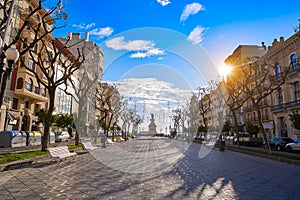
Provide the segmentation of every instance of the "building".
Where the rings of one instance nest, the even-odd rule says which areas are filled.
[[[98,45],[91,41],[89,41],[88,33],[85,33],[85,36],[82,40],[80,37],[80,33],[69,33],[67,38],[60,38],[61,41],[69,46],[70,51],[77,57],[78,55],[78,48],[84,56],[85,58],[81,68],[74,73],[73,85],[70,84],[69,90],[73,90],[73,96],[67,95],[62,92],[63,88],[58,88],[57,95],[56,112],[60,113],[67,112],[61,109],[64,104],[61,102],[66,101],[71,102],[68,112],[71,110],[71,113],[76,116],[80,116],[80,124],[75,125],[83,130],[82,135],[87,135],[92,128],[95,124],[96,116],[95,104],[96,104],[94,95],[95,93],[97,83],[102,80],[102,76],[103,70],[102,63],[104,59],[104,55],[102,51]]]
[[[23,130],[25,131],[34,129],[36,119],[35,114],[36,111],[42,108],[47,108],[47,91],[43,87],[39,85],[33,73],[26,69],[23,64],[35,70],[38,74],[40,69],[36,69],[33,61],[29,59],[29,51],[19,58],[19,61],[16,63],[11,75],[10,81],[7,87],[5,100],[1,110],[1,129],[16,130]],[[33,10],[39,6],[39,1],[35,0],[30,1],[24,0],[26,1],[17,1],[14,15],[13,13],[15,25],[11,32],[12,37],[14,37],[19,28],[23,25],[25,19]],[[27,48],[34,39],[34,32],[28,25],[22,32],[20,41],[16,47],[20,51]],[[35,13],[30,19],[29,22],[31,26],[35,26],[42,22],[42,16],[47,15],[47,11],[43,8]],[[3,122],[3,118],[5,110],[14,116],[15,120],[10,124]],[[51,16],[47,16],[47,23],[45,27],[50,30],[54,21]],[[39,30],[39,34],[44,34],[44,26],[41,26]],[[38,51],[39,48],[39,42],[33,48]],[[45,36],[51,38],[52,38],[52,34]]]
[[[271,111],[274,117],[275,135],[281,137],[290,137],[295,139],[300,137],[300,133],[292,127],[292,124],[289,118],[289,114],[293,111],[300,111],[300,65],[299,61],[300,49],[300,32],[298,31],[293,35],[286,40],[281,36],[279,40],[275,39],[271,46],[268,49],[268,53],[266,56],[266,60],[272,67],[273,75],[278,79],[285,78],[285,82],[277,91],[272,94],[271,98],[272,106]]]
[[[278,89],[263,99],[260,103],[259,107],[261,114],[261,118],[263,125],[268,137],[290,137],[295,139],[300,137],[300,133],[293,128],[289,116],[293,111],[300,111],[300,86],[299,65],[300,45],[300,35],[299,31],[286,40],[281,36],[279,40],[275,39],[272,44],[267,49],[263,42],[261,47],[253,45],[241,45],[225,60],[225,64],[233,66],[233,71],[230,77],[233,78],[240,78],[243,74],[241,70],[244,67],[248,67],[252,70],[249,84],[251,88],[258,87],[257,83],[264,79],[264,83],[259,85],[262,89],[258,88],[254,91],[259,91],[264,92],[264,87],[268,88],[270,84],[277,85]],[[256,124],[258,124],[259,117],[255,107],[250,100],[247,100],[237,114],[240,121],[240,123],[249,122]],[[251,60],[245,58],[256,58],[250,61]],[[254,96],[260,94],[256,93],[253,93]],[[263,77],[266,75],[270,76],[267,78]],[[281,83],[285,80],[284,84]]]

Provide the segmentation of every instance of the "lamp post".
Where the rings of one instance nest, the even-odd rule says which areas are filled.
[[[3,57],[6,58],[7,63],[7,67],[4,66],[4,62],[1,62],[0,65],[1,71],[0,78],[2,78],[1,81],[0,100],[0,107],[2,106],[5,92],[6,87],[8,78],[9,78],[13,67],[13,65],[17,60],[19,57],[19,53],[17,49],[13,48],[8,48],[4,53],[4,55],[2,54]]]

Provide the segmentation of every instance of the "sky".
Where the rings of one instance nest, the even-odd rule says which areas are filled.
[[[268,47],[275,38],[282,36],[287,38],[294,34],[294,27],[298,26],[300,15],[300,9],[299,2],[295,0],[277,1],[267,0],[263,1],[255,0],[250,1],[230,0],[221,0],[217,1],[211,0],[194,1],[176,0],[112,0],[108,1],[98,0],[63,0],[64,10],[69,16],[65,23],[66,27],[54,31],[54,37],[66,37],[68,32],[78,32],[83,36],[85,32],[89,32],[89,40],[94,42],[100,46],[104,54],[104,69],[103,80],[115,82],[119,84],[124,96],[135,100],[134,104],[143,107],[147,106],[146,111],[148,117],[150,113],[168,113],[171,108],[177,106],[190,97],[193,91],[199,87],[203,87],[211,80],[215,80],[220,74],[225,59],[240,45],[260,45],[263,41]],[[157,114],[157,118],[164,118],[161,114]]]

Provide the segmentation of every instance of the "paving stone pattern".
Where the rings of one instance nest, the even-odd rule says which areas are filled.
[[[176,160],[163,168],[143,173],[131,173],[116,169],[102,163],[90,153],[76,156],[74,161],[71,157],[63,161],[59,165],[54,163],[34,164],[21,168],[0,173],[0,199],[20,199],[24,200],[45,199],[131,199],[247,199],[300,199],[300,167],[293,165],[237,153],[228,151],[221,152],[213,149],[205,158],[200,159],[198,155],[200,144],[191,144]],[[109,146],[105,150],[100,148],[96,151],[112,151],[116,148],[120,148],[129,152],[153,151],[163,149],[171,141],[167,139],[133,139],[133,140]],[[118,157],[118,163],[130,163],[140,162],[124,155],[123,158]],[[160,162],[161,160],[152,159],[153,162]]]

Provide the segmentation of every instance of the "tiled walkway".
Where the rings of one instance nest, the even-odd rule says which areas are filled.
[[[74,161],[69,158],[58,165],[45,163],[35,164],[25,167],[0,173],[0,199],[31,199],[131,199],[247,199],[300,199],[300,167],[283,163],[228,151],[221,152],[213,149],[205,158],[199,158],[200,145],[180,142],[167,139],[158,139],[142,138],[108,146],[105,150],[101,148],[90,154],[77,155]]]

